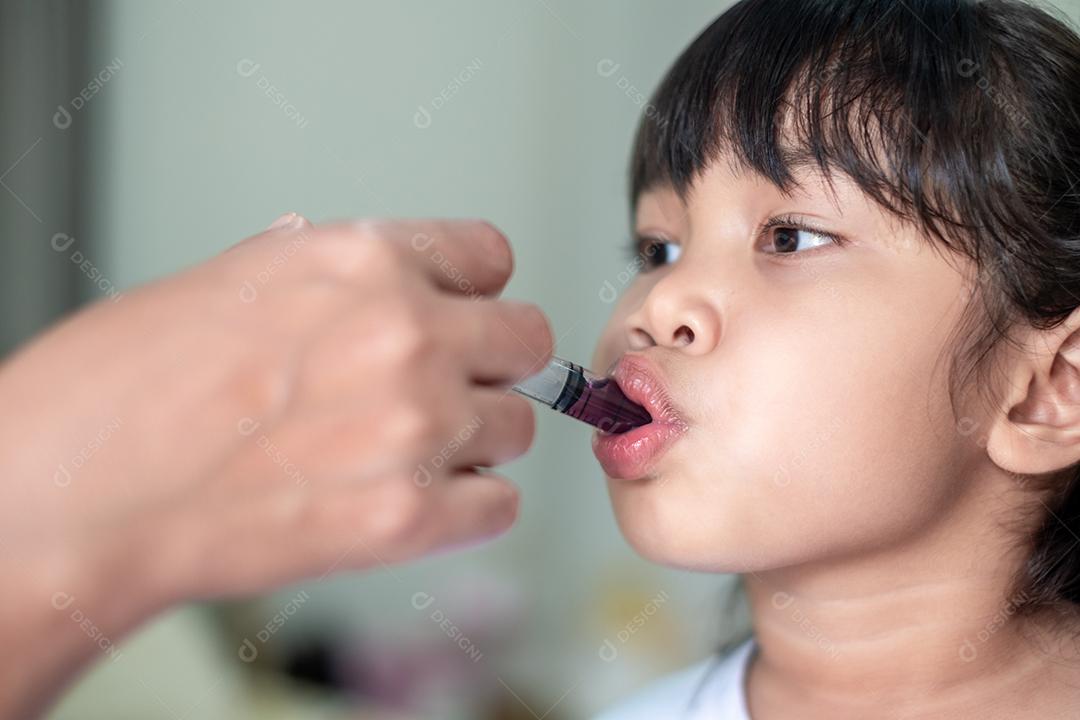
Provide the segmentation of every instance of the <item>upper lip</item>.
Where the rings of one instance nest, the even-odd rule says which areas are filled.
[[[653,422],[682,426],[686,425],[683,413],[672,399],[663,375],[653,362],[641,355],[624,354],[618,361],[612,375],[626,397],[646,408],[650,414]]]

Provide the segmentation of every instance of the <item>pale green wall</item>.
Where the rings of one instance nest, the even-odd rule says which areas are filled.
[[[631,133],[642,107],[618,85],[621,78],[648,94],[680,49],[725,5],[715,0],[678,3],[556,0],[469,0],[465,2],[146,2],[106,2],[105,37],[95,52],[99,64],[119,57],[124,68],[94,100],[86,119],[95,129],[92,223],[82,233],[98,247],[95,261],[118,287],[127,287],[197,262],[263,227],[284,210],[300,211],[316,221],[364,215],[487,217],[508,233],[517,254],[517,272],[504,296],[537,301],[551,316],[561,355],[586,363],[610,306],[600,301],[598,291],[626,265],[618,251],[626,233],[625,170]],[[650,675],[704,653],[719,636],[720,582],[654,567],[633,555],[618,534],[585,426],[550,413],[538,413],[538,438],[528,456],[504,468],[523,488],[521,522],[510,536],[490,546],[436,558],[388,573],[348,576],[307,588],[313,599],[288,627],[293,632],[330,611],[429,631],[408,598],[464,576],[496,573],[511,579],[529,600],[529,611],[521,625],[527,649],[504,674],[515,690],[552,703],[583,679],[559,706],[570,717],[582,717]],[[233,715],[232,680],[207,689],[205,667],[222,667],[210,675],[234,677],[235,654],[215,659],[191,631],[197,623],[189,610],[160,621],[130,644],[126,659],[98,670],[98,688],[131,686],[126,702],[161,709],[147,685],[178,710],[205,694],[200,717]],[[604,664],[596,654],[604,635],[582,629],[599,583],[629,577],[649,595],[667,592],[666,617],[678,631],[663,655],[631,642],[618,663]],[[473,75],[422,130],[414,125],[414,115],[464,70]],[[278,87],[303,120],[297,123],[259,89],[260,76]],[[71,717],[87,718],[92,682],[66,704]],[[607,58],[621,64],[615,76],[603,77],[596,65]],[[260,64],[248,78],[236,68],[245,58]],[[290,589],[266,601],[269,609],[297,592]],[[124,703],[113,702],[100,715],[112,717]]]
[[[561,355],[586,362],[609,309],[597,292],[622,266],[617,250],[626,233],[625,166],[631,132],[641,108],[618,84],[621,77],[647,94],[680,49],[727,3],[717,0],[666,2],[639,0],[472,0],[457,2],[241,2],[117,0],[103,4],[105,36],[95,51],[98,64],[120,57],[124,68],[94,100],[83,118],[95,128],[91,224],[81,231],[97,245],[95,263],[121,288],[199,261],[263,227],[284,210],[300,211],[316,221],[366,215],[487,217],[506,230],[517,252],[517,273],[505,295],[539,302],[553,319]],[[398,569],[305,586],[313,599],[289,630],[329,612],[428,629],[407,600],[414,593],[466,575],[489,572],[512,578],[532,603],[522,625],[529,647],[504,673],[550,704],[573,686],[560,708],[575,718],[623,693],[645,676],[702,652],[720,635],[721,582],[652,567],[633,556],[616,531],[584,426],[540,412],[538,437],[531,454],[505,468],[523,487],[522,518],[512,535],[492,545]],[[58,717],[118,717],[122,706],[134,717],[168,717],[160,702],[185,710],[200,697],[199,717],[236,717],[235,656],[198,637],[199,615],[188,610],[160,621],[131,643],[127,660],[102,667],[58,713]],[[645,592],[665,591],[672,599],[664,620],[684,629],[667,656],[628,646],[625,659],[607,666],[596,658],[602,635],[583,631],[581,610],[596,598],[597,584],[617,576],[637,578]],[[461,72],[479,63],[471,77],[423,130],[413,124],[414,115]],[[262,76],[275,85],[303,119],[301,128],[257,86]],[[128,688],[109,710],[92,712],[94,686]],[[604,58],[621,64],[611,78],[596,72]],[[269,612],[296,591],[295,587],[265,601]],[[247,78],[236,67],[247,58],[261,66]],[[1076,22],[1080,1],[1059,4]]]

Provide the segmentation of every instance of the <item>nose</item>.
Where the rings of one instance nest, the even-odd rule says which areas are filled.
[[[657,345],[678,349],[688,354],[702,355],[711,351],[718,343],[721,327],[720,313],[713,300],[707,294],[701,284],[676,272],[671,272],[654,284],[639,307],[626,318],[625,329],[630,349],[641,350]]]

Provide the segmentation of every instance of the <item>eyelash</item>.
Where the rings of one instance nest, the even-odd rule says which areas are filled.
[[[844,237],[813,226],[791,215],[785,215],[770,217],[757,230],[754,236],[759,237],[774,228],[781,228],[809,232],[831,241],[837,246],[842,247],[846,245],[848,241]],[[646,248],[651,245],[672,243],[670,239],[661,236],[641,235],[634,235],[630,237],[629,242],[624,245],[624,250],[628,263],[641,263],[641,272],[648,272],[657,268],[648,266],[647,262],[641,259],[647,255]],[[818,248],[812,248],[806,251],[791,253],[766,253],[776,257],[793,256],[811,254]]]

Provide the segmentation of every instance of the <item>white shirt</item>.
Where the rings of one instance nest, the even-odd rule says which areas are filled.
[[[597,716],[592,720],[750,720],[745,685],[746,671],[757,645],[751,637],[738,646],[725,657],[714,656],[691,666],[663,677]]]

